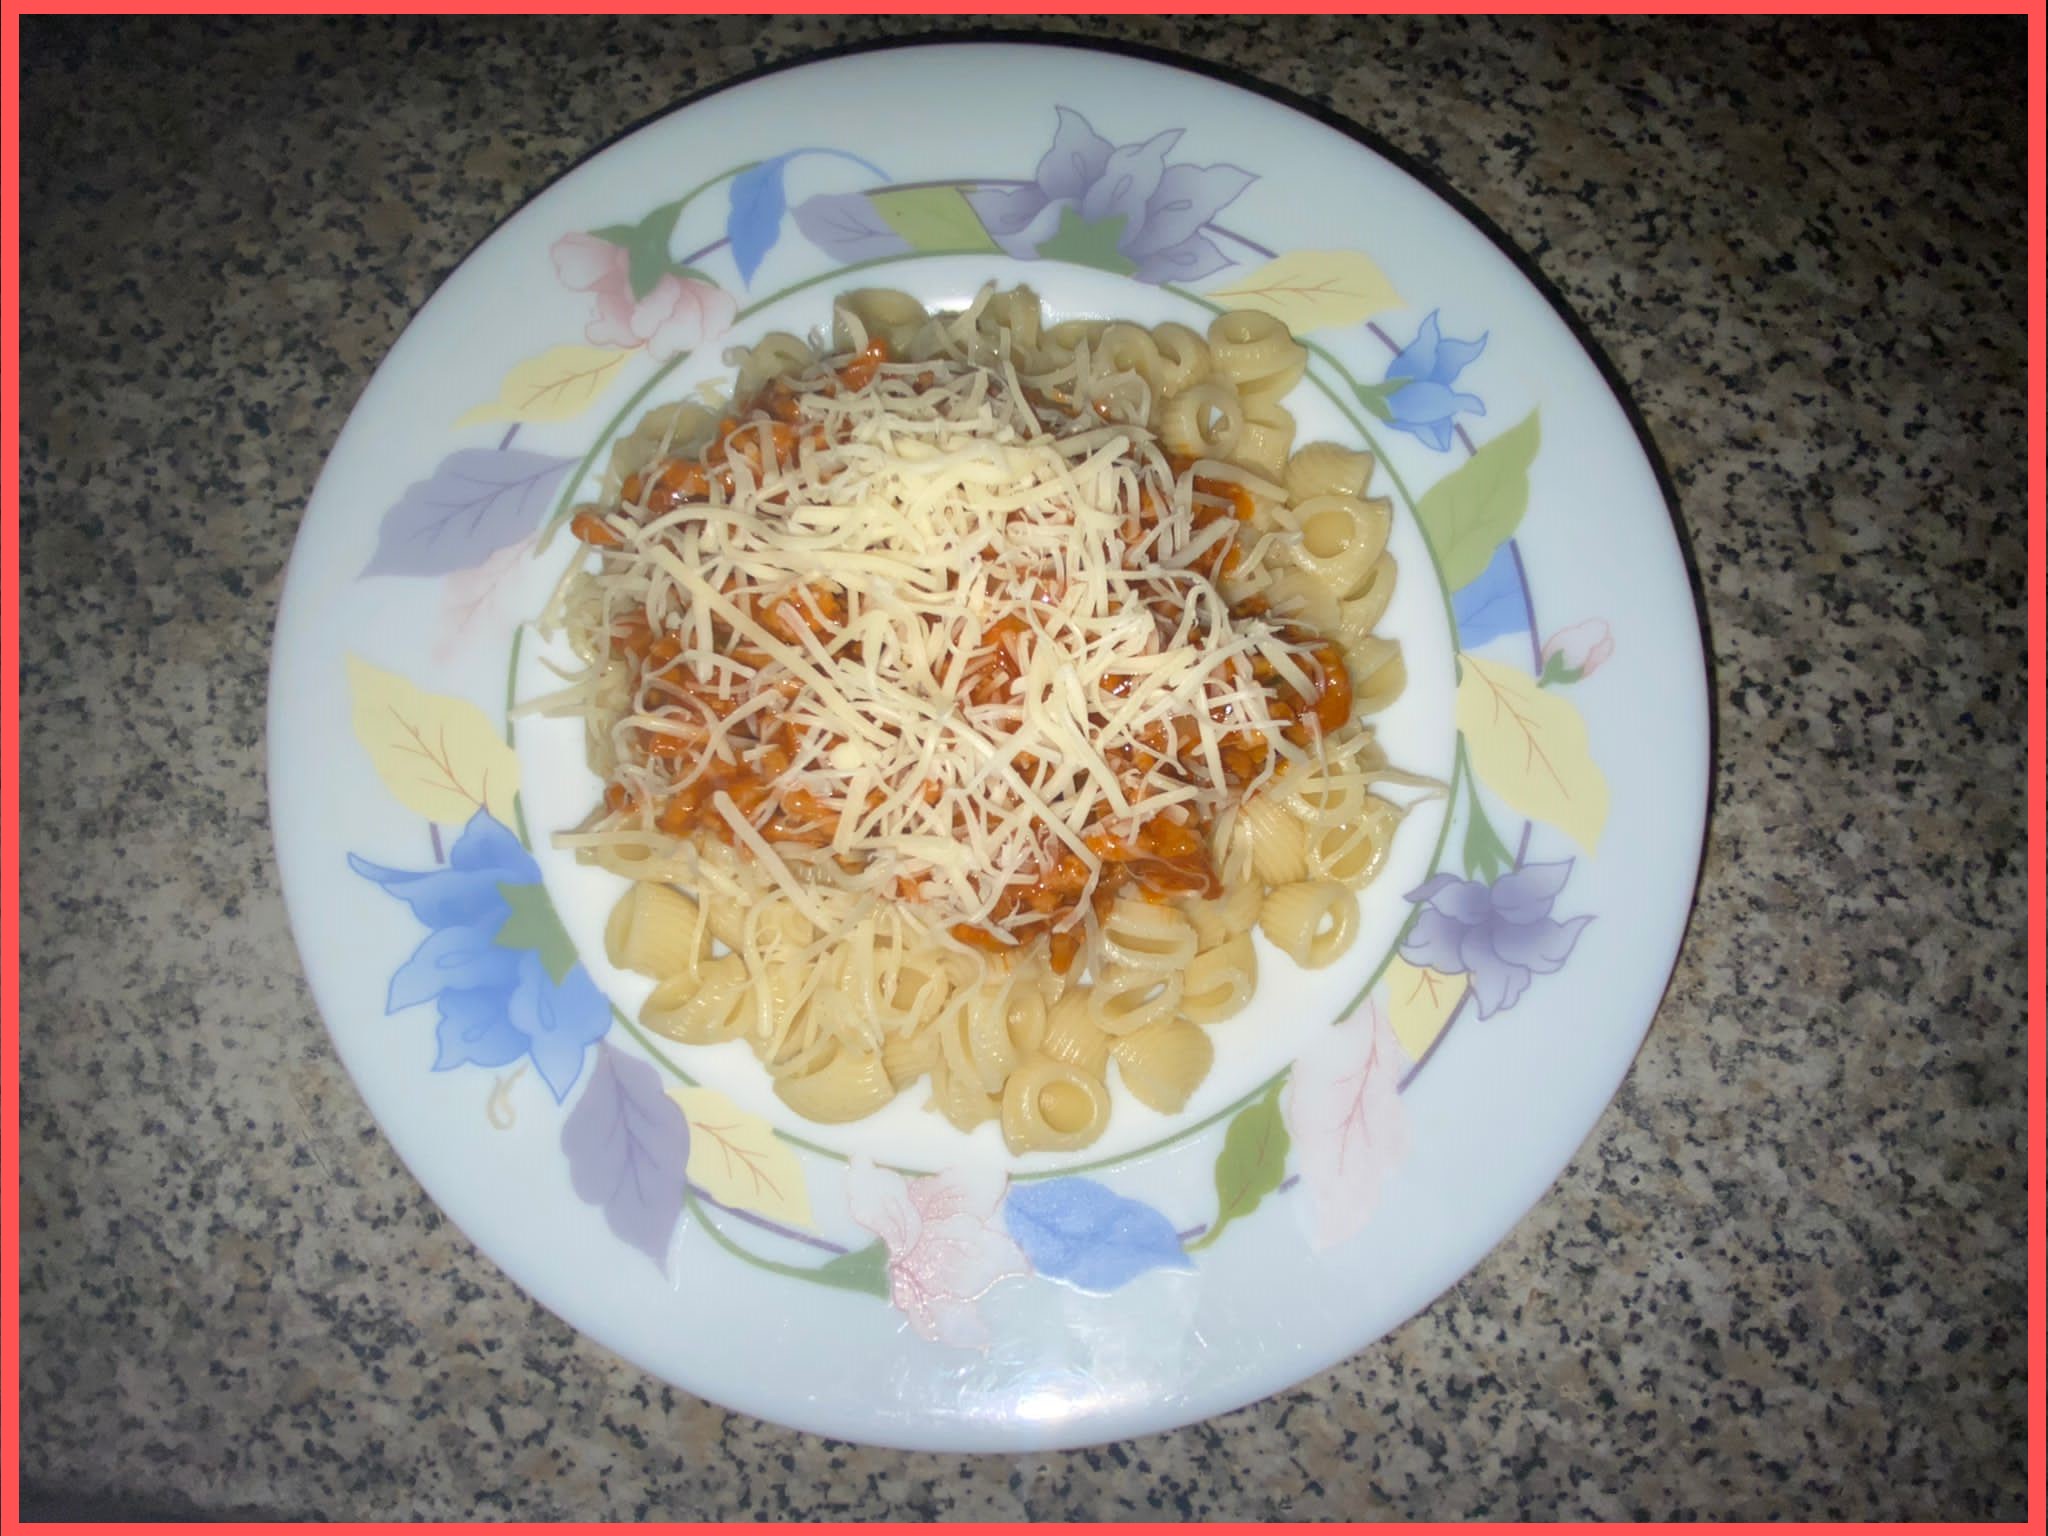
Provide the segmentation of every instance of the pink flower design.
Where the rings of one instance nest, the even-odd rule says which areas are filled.
[[[1295,1064],[1282,1095],[1282,1114],[1299,1159],[1312,1248],[1322,1252],[1358,1234],[1379,1203],[1387,1178],[1408,1153],[1409,1137],[1406,1110],[1399,1097],[1399,1082],[1408,1063],[1385,1011],[1375,999],[1357,1015],[1329,1031]]]
[[[645,295],[636,299],[631,288],[629,255],[623,247],[589,234],[571,233],[556,241],[551,251],[558,276],[567,287],[593,295],[592,315],[584,333],[591,344],[631,349],[643,346],[659,362],[714,339],[730,327],[736,316],[736,301],[713,284],[672,272],[664,274]]]
[[[854,1158],[848,1177],[849,1211],[855,1221],[878,1236],[886,1247],[891,1299],[923,1339],[959,1347],[986,1349],[991,1337],[975,1303],[992,1286],[1004,1278],[1030,1274],[1030,1266],[1019,1246],[992,1223],[1006,1192],[1007,1176],[997,1169],[954,1169],[909,1181],[863,1156]]]
[[[479,625],[486,625],[500,616],[500,599],[508,578],[529,554],[537,536],[530,536],[495,552],[479,566],[452,573],[445,579],[439,629],[431,653],[437,665],[452,659]]]
[[[1590,676],[1613,655],[1615,646],[1609,626],[1604,620],[1591,619],[1560,629],[1544,642],[1541,653],[1546,680],[1576,681]]]

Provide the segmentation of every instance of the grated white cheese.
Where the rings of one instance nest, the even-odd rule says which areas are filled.
[[[917,895],[937,922],[1024,926],[1031,914],[991,919],[1004,892],[1073,854],[1094,879],[1102,864],[1087,838],[1104,830],[1126,839],[1159,815],[1206,827],[1279,771],[1316,756],[1284,735],[1291,722],[1252,673],[1258,658],[1300,696],[1314,694],[1317,666],[1274,617],[1239,614],[1201,568],[1241,526],[1226,516],[1199,527],[1196,475],[1228,476],[1275,500],[1283,491],[1204,461],[1176,476],[1146,427],[1036,401],[1006,354],[997,368],[949,360],[885,365],[861,388],[844,388],[826,363],[790,382],[795,450],[776,455],[766,421],[735,432],[729,484],[715,474],[701,504],[612,506],[607,523],[624,541],[593,575],[606,628],[631,616],[674,642],[674,657],[650,668],[615,734],[620,779],[637,801],[611,823],[646,831],[667,799],[723,765],[760,771],[770,792],[747,814],[722,787],[709,800],[719,821],[779,891],[821,931],[835,922],[814,886]],[[774,836],[771,824],[799,791],[831,820],[821,847]],[[1265,743],[1263,766],[1250,785],[1228,779],[1221,749],[1232,735]],[[1247,531],[1240,582],[1290,535]],[[631,745],[637,732],[693,742],[695,753],[653,759]]]

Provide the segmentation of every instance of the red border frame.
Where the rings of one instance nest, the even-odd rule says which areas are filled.
[[[20,288],[19,181],[19,19],[12,4],[0,5],[0,232],[0,1271],[0,1371],[0,1529],[12,1530],[18,1519],[20,1463],[19,1388],[20,1327],[19,1322],[19,891],[19,504],[20,482],[19,345]]]
[[[2048,901],[2042,886],[2048,875],[2048,777],[2044,777],[2043,747],[2048,745],[2048,625],[2044,625],[2044,604],[2048,604],[2048,434],[2048,246],[2048,97],[2044,97],[2044,42],[2048,42],[2042,5],[2036,0],[2028,9],[2028,308],[2027,312],[2028,638],[2027,868],[2028,890],[2028,1276],[2026,1334],[2028,1341],[2028,1519],[2035,1527],[2048,1518],[2048,1427],[2044,1427],[2043,1391],[2048,1385],[2048,1221],[2048,1132],[2044,1128],[2044,1074],[2048,1074],[2048,1029],[2043,1020],[2048,1011]]]
[[[2042,885],[2048,870],[2048,814],[2044,814],[2043,750],[2048,741],[2048,632],[2044,627],[2044,594],[2048,594],[2048,491],[2044,491],[2044,459],[2048,459],[2048,354],[2048,234],[2043,234],[2048,205],[2048,111],[2044,109],[2042,0],[1948,8],[1930,4],[1860,5],[1837,0],[1777,7],[1739,0],[1710,6],[1639,5],[1610,8],[1609,14],[1675,15],[1700,13],[2026,15],[2028,24],[2028,426],[2028,657],[2027,662],[2028,1082],[2028,1525],[2037,1526],[2048,1513],[2048,1437],[2039,1396],[2048,1378],[2048,1238],[2044,1231],[2044,1194],[2048,1194],[2048,1136],[2044,1136],[2044,1011],[2048,1011],[2048,904]],[[26,6],[0,2],[0,1271],[0,1531],[20,1524],[19,1330],[19,611],[20,17],[25,14],[93,14],[127,9],[208,14],[294,13],[284,4],[114,7],[77,0]],[[538,13],[563,9],[516,0],[497,6],[459,2],[417,7],[418,12]],[[1544,0],[1509,0],[1492,8],[1502,13],[1557,13],[1574,9]],[[328,14],[383,14],[382,7],[345,2],[316,8]],[[1045,8],[998,2],[984,14],[1048,14]],[[615,7],[622,13],[673,14],[671,6],[641,3]],[[812,4],[789,8],[803,13],[861,12],[857,6]],[[1417,12],[1462,11],[1462,6],[1426,0],[1405,9]],[[1152,10],[1124,1],[1069,14]],[[750,7],[713,5],[696,8],[700,14],[754,14]],[[898,8],[903,14],[951,12],[954,6],[918,4]],[[1278,11],[1281,6],[1260,3],[1211,14]],[[37,1530],[98,1530],[101,1526],[47,1525]],[[840,1524],[817,1529],[862,1532],[872,1527]],[[982,1526],[1021,1533],[1027,1525]]]

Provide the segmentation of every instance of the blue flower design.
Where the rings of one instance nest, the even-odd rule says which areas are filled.
[[[1155,1208],[1121,1195],[1093,1179],[1069,1177],[1011,1186],[1003,1210],[1005,1224],[1038,1273],[1096,1294],[1112,1292],[1149,1270],[1164,1268],[1185,1269],[1193,1267],[1171,1222]]]
[[[1575,861],[1525,865],[1501,876],[1490,884],[1439,873],[1404,898],[1424,905],[1399,952],[1409,963],[1447,975],[1468,974],[1481,1019],[1515,1004],[1535,974],[1552,974],[1562,966],[1591,917],[1587,915],[1558,923],[1549,915]]]
[[[1483,352],[1488,337],[1484,333],[1476,342],[1441,338],[1438,311],[1432,311],[1422,324],[1415,339],[1391,361],[1382,385],[1371,391],[1360,389],[1368,404],[1389,425],[1413,435],[1440,452],[1450,450],[1455,418],[1460,412],[1484,416],[1486,408],[1478,396],[1453,390],[1452,386],[1461,372]]]
[[[580,1076],[586,1049],[609,1030],[611,1008],[579,962],[553,974],[539,949],[506,944],[501,938],[514,915],[513,893],[540,886],[540,869],[511,831],[480,809],[453,845],[446,867],[419,872],[391,869],[349,854],[350,868],[408,904],[431,932],[392,977],[387,996],[387,1013],[438,1001],[436,1072],[465,1064],[497,1068],[528,1057],[559,1103]]]
[[[1191,282],[1231,263],[1200,230],[1257,178],[1232,165],[1167,164],[1166,156],[1185,131],[1171,128],[1140,143],[1117,146],[1098,136],[1082,114],[1060,106],[1054,143],[1037,167],[1034,181],[1020,188],[971,191],[965,196],[992,237],[1015,259],[1092,251],[1099,265],[1113,253],[1117,267],[1144,283]]]

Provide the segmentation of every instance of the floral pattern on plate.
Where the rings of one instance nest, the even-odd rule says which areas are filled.
[[[1582,619],[1540,642],[1517,536],[1541,439],[1536,413],[1476,444],[1469,427],[1484,420],[1486,332],[1458,341],[1433,307],[1401,344],[1377,320],[1407,307],[1369,254],[1354,250],[1272,251],[1216,222],[1259,177],[1233,164],[1174,161],[1180,127],[1115,145],[1078,110],[1057,106],[1051,143],[1029,177],[902,185],[847,150],[800,148],[730,168],[632,221],[560,233],[548,252],[555,280],[589,302],[581,334],[518,364],[455,427],[507,426],[496,445],[455,447],[386,511],[363,579],[434,579],[448,588],[439,656],[466,642],[497,586],[555,524],[625,408],[582,461],[514,446],[522,424],[573,420],[609,397],[631,356],[666,364],[716,342],[774,295],[742,304],[766,258],[792,231],[839,266],[974,252],[1087,266],[1173,291],[1214,310],[1251,306],[1278,316],[1311,347],[1314,372],[1350,398],[1354,428],[1380,455],[1373,423],[1464,458],[1401,507],[1420,524],[1448,593],[1460,654],[1452,825],[1435,874],[1412,891],[1404,936],[1350,1012],[1291,1067],[1253,1089],[1211,1130],[1213,1191],[1175,1219],[1103,1177],[1015,1178],[965,1165],[913,1176],[856,1157],[843,1174],[714,1092],[684,1081],[592,983],[549,901],[517,816],[518,767],[499,720],[359,661],[350,668],[356,734],[394,797],[430,823],[435,866],[415,871],[350,856],[355,873],[408,905],[427,933],[392,973],[390,1012],[435,1012],[433,1069],[499,1072],[493,1124],[511,1075],[531,1068],[564,1111],[559,1136],[574,1188],[623,1242],[666,1267],[693,1218],[718,1247],[768,1274],[884,1298],[923,1340],[973,1349],[989,1341],[979,1302],[997,1284],[1024,1279],[1103,1296],[1155,1270],[1186,1269],[1268,1199],[1298,1189],[1311,1249],[1322,1252],[1357,1239],[1402,1166],[1409,1139],[1402,1093],[1461,1014],[1490,1022],[1566,963],[1591,914],[1554,918],[1576,861],[1529,859],[1535,838],[1562,835],[1593,856],[1606,818],[1607,789],[1567,690],[1613,660],[1617,644],[1604,620]],[[1360,382],[1314,336],[1363,328],[1392,354],[1377,382]],[[684,209],[724,183],[724,236],[678,258],[670,250]],[[808,159],[871,180],[788,203],[789,168]],[[822,1193],[871,1241],[846,1244],[821,1235],[815,1204]],[[440,827],[461,828],[444,855]]]

